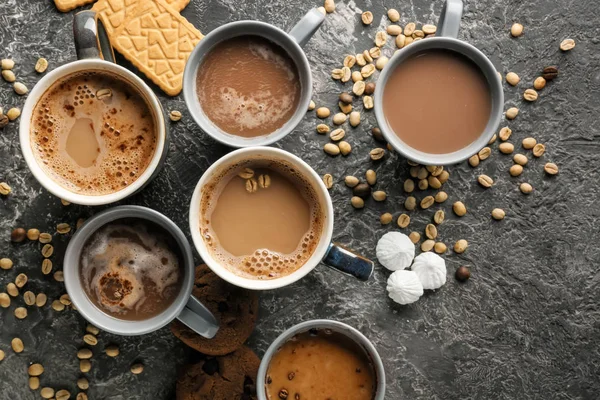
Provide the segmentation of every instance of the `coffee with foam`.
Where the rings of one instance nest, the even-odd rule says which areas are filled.
[[[84,246],[80,260],[80,279],[85,292],[89,299],[104,312],[117,318],[129,320],[140,320],[150,318],[161,313],[171,305],[181,290],[183,275],[180,257],[174,250],[177,246],[173,239],[161,228],[149,222],[137,219],[114,221],[95,232]]]
[[[310,258],[319,244],[325,220],[324,212],[315,189],[294,167],[285,161],[256,159],[234,165],[217,174],[202,189],[200,228],[202,237],[212,256],[233,273],[249,279],[274,279],[288,275],[302,267]],[[246,167],[254,171],[254,179],[258,180],[260,176],[269,176],[270,184],[265,188],[257,185],[257,191],[249,192],[246,188],[246,180],[237,175]]]
[[[86,195],[103,195],[116,192],[130,185],[145,171],[154,155],[157,142],[157,135],[153,113],[136,88],[130,83],[112,74],[102,71],[87,71],[70,75],[52,85],[41,97],[33,111],[30,136],[33,153],[41,168],[59,185],[73,192]]]

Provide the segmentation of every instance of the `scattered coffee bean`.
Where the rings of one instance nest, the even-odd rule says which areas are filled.
[[[51,305],[52,309],[58,312],[60,312],[64,310],[65,309],[65,305],[58,300],[54,300]]]
[[[34,241],[38,240],[40,235],[40,231],[38,229],[32,228],[27,231],[27,238],[30,240]]]
[[[341,70],[342,74],[341,79],[340,77],[341,82],[345,83],[349,81],[351,79],[352,71],[347,67],[343,67]]]
[[[325,107],[321,107],[316,110],[316,114],[318,118],[323,119],[324,119],[330,116],[331,113],[329,109]]]
[[[490,188],[493,184],[494,182],[492,178],[486,175],[482,174],[483,175],[479,175],[478,180],[477,178],[479,184],[485,188]]]
[[[48,61],[44,58],[39,58],[36,63],[35,67],[35,71],[39,73],[42,73],[46,71],[48,67]]]
[[[36,298],[35,294],[31,291],[26,291],[23,295],[24,301],[26,305],[31,306],[35,304]]]
[[[253,178],[249,179],[247,179],[245,183],[245,188],[248,193],[255,193],[258,189],[258,185],[257,181]]]
[[[83,390],[87,390],[89,387],[89,381],[84,377],[82,377],[77,380],[77,385],[79,389]]]
[[[348,104],[352,103],[353,99],[353,97],[348,93],[344,92],[340,94],[339,98],[341,102]]]
[[[480,161],[482,161],[488,158],[491,154],[491,148],[489,147],[484,147],[477,154]]]
[[[351,153],[352,148],[350,144],[348,142],[344,141],[340,141],[338,144],[342,156],[346,156]]]
[[[340,125],[346,122],[347,118],[347,115],[343,113],[338,113],[333,116],[332,121],[335,125]]]
[[[390,9],[387,11],[387,15],[391,22],[398,22],[400,19],[400,13],[395,9]]]
[[[389,35],[394,36],[398,36],[398,35],[402,34],[402,28],[398,25],[390,25],[386,27],[386,31]]]
[[[351,68],[355,65],[356,61],[356,57],[353,55],[348,55],[344,58],[343,65],[344,66],[350,68]]]
[[[360,183],[354,187],[353,190],[353,195],[356,196],[366,199],[371,193],[371,188],[368,184],[364,183]]]
[[[367,95],[372,95],[375,91],[376,85],[374,82],[370,82],[366,84],[364,93]]]
[[[407,24],[404,29],[404,35],[408,37],[412,35],[416,29],[416,24],[412,22],[411,22]]]
[[[517,74],[513,72],[510,72],[506,74],[506,80],[510,85],[515,86],[520,82],[520,78]]]
[[[546,163],[544,167],[544,171],[548,174],[551,175],[555,175],[559,173],[558,168],[556,164],[552,163]]]
[[[414,231],[409,234],[409,238],[414,244],[418,243],[421,237],[420,233]]]
[[[514,177],[521,175],[523,171],[523,166],[518,164],[515,164],[511,166],[509,170],[510,175]]]
[[[523,138],[522,144],[523,148],[528,149],[526,150],[533,149],[537,143],[536,139],[529,137],[524,139]]]
[[[568,51],[572,50],[575,46],[576,45],[574,40],[572,39],[564,39],[560,44],[560,49],[563,51]]]
[[[83,218],[79,218],[76,223],[76,229],[78,229],[85,223],[85,219]]]
[[[360,54],[356,54],[356,65],[361,67],[366,65],[367,62],[366,61],[363,54],[361,52]],[[362,78],[362,75],[361,76]]]
[[[464,239],[461,239],[457,241],[454,246],[454,251],[459,254],[461,254],[465,252],[468,246],[468,242]]]
[[[536,90],[532,89],[526,89],[524,93],[523,97],[526,101],[533,102],[537,100],[538,98],[538,94]]]
[[[371,55],[369,50],[364,50],[362,54],[366,62],[369,63],[373,62],[373,57]]]
[[[423,252],[427,252],[431,251],[434,247],[435,245],[435,241],[430,239],[427,239],[422,243],[420,247]]]
[[[389,60],[387,57],[383,56],[379,58],[375,64],[377,70],[382,70],[389,61]]]
[[[62,304],[66,306],[70,306],[72,303],[69,295],[67,294],[62,294],[59,300]]]
[[[50,399],[54,397],[55,393],[54,389],[49,387],[44,387],[43,389],[42,387],[40,394],[42,398],[46,399]]]
[[[438,234],[436,226],[432,224],[428,224],[425,229],[425,232],[426,236],[430,239],[434,239],[436,238]]]
[[[324,3],[324,7],[327,13],[331,13],[335,11],[335,5],[334,0],[325,0]]]
[[[480,159],[478,155],[476,154],[472,156],[468,159],[469,166],[473,167],[473,168],[478,166],[480,162]]]
[[[64,275],[63,271],[56,271],[53,275],[54,279],[59,282],[64,282]]]
[[[434,25],[430,24],[424,24],[422,28],[423,32],[427,35],[433,35],[436,33],[437,29],[438,28]]]
[[[418,183],[418,187],[420,190],[424,190],[428,189],[429,185],[428,180],[426,179],[420,179]]]
[[[12,83],[16,81],[16,77],[13,71],[11,70],[3,70],[1,74],[3,78],[6,82]]]
[[[537,158],[541,157],[545,152],[545,147],[543,144],[539,143],[537,143],[533,148],[533,156]]]
[[[369,50],[369,54],[373,60],[377,59],[381,57],[381,49],[378,47],[374,47],[370,49]]]
[[[518,108],[514,107],[512,107],[508,109],[505,114],[506,118],[510,120],[514,120],[517,116],[519,112]]]
[[[42,307],[46,304],[47,300],[47,298],[46,294],[42,293],[38,293],[36,297],[36,299],[35,303],[37,307]]]
[[[53,265],[51,260],[49,259],[44,259],[42,263],[42,272],[44,275],[48,275],[52,270]]]
[[[360,96],[365,92],[366,86],[365,82],[361,80],[358,81],[353,84],[353,92],[356,96]]]
[[[508,127],[503,127],[499,132],[499,137],[501,141],[507,141],[510,137],[512,133],[512,130]]]
[[[2,59],[0,62],[0,68],[3,70],[10,70],[14,67],[15,63],[13,60],[9,59]]]
[[[86,373],[90,371],[91,369],[91,363],[90,361],[86,359],[83,359],[81,360],[79,365],[80,369],[81,372]]]
[[[337,144],[332,143],[328,143],[324,145],[324,152],[332,156],[336,156],[340,154],[340,149]]]
[[[418,173],[417,174],[417,178],[420,180],[428,178],[429,172],[425,167],[419,167]]]
[[[371,64],[368,64],[361,68],[361,73],[363,77],[363,78],[367,78],[371,76],[375,71],[376,69],[375,65]]]
[[[366,11],[362,13],[361,18],[362,22],[366,25],[370,25],[373,21],[373,15],[371,11]]]
[[[47,258],[51,257],[54,251],[54,247],[50,244],[45,244],[42,248],[41,252],[44,257]]]
[[[88,400],[88,398],[87,394],[83,392],[79,392],[76,397],[76,400]],[[324,9],[323,8],[323,13],[325,13]],[[318,7],[321,8],[323,7]]]
[[[375,127],[371,129],[371,133],[374,139],[375,139],[380,142],[386,142],[386,141],[380,129],[381,128]]]
[[[444,243],[440,242],[436,242],[434,246],[434,251],[438,254],[443,254],[447,251],[447,247]]]
[[[347,187],[353,188],[359,184],[360,183],[359,179],[354,176],[346,176],[344,180]]]
[[[393,217],[391,213],[385,213],[380,216],[380,222],[382,225],[386,225],[390,223],[393,219]]]
[[[15,353],[19,353],[23,352],[24,348],[24,346],[23,341],[19,338],[13,338],[11,341],[11,346],[13,350]]]
[[[458,281],[463,282],[467,281],[470,277],[470,271],[467,267],[463,266],[461,266],[456,270],[455,275],[455,277]]]
[[[144,368],[143,364],[139,363],[137,363],[132,365],[130,370],[133,374],[137,375],[142,373]]]
[[[330,127],[325,124],[318,124],[316,128],[317,133],[322,134],[326,134],[330,132]]]
[[[460,217],[464,216],[467,212],[466,206],[462,203],[463,202],[458,201],[453,204],[453,210],[456,215]]]
[[[93,355],[91,350],[87,348],[82,348],[78,350],[77,355],[78,359],[83,360],[87,360],[91,358],[92,356]]]
[[[19,294],[19,292],[17,286],[15,285],[16,284],[11,282],[6,285],[6,290],[9,295],[13,297],[17,297]]]
[[[439,189],[440,187],[441,189],[442,183],[437,177],[433,176],[430,176],[427,178],[428,186],[434,189]]]
[[[44,244],[51,243],[52,239],[52,235],[49,233],[43,232],[45,233],[40,233],[40,234],[38,239],[40,243]]]
[[[555,66],[548,66],[543,69],[542,76],[546,81],[550,81],[558,77],[558,68]]]
[[[398,217],[397,224],[400,228],[406,228],[410,223],[410,216],[409,216],[406,214],[402,214]]]
[[[7,258],[4,258],[0,259],[0,268],[4,270],[8,270],[12,268],[13,267],[13,263],[11,259]]]
[[[9,121],[9,120],[8,116],[1,113],[0,114],[0,129],[2,129],[8,125]],[[1,108],[0,106],[0,111],[2,111]]]
[[[353,127],[355,127],[359,125],[361,121],[361,117],[359,112],[358,111],[354,111],[350,113],[349,118],[350,125]]]
[[[502,142],[504,143],[500,143],[498,147],[499,151],[504,154],[511,154],[514,150],[514,146],[512,143],[508,142]]]
[[[495,133],[490,140],[489,140],[487,144],[488,144],[488,146],[494,143],[497,139],[497,135]]]
[[[331,189],[333,185],[333,178],[331,174],[325,174],[322,178],[323,182],[325,185],[327,189]]]
[[[309,102],[308,111],[311,111],[315,109],[316,105],[314,101],[312,100]]]
[[[375,148],[370,151],[370,158],[374,161],[380,160],[384,157],[385,153],[385,150],[381,148]]]
[[[413,180],[411,179],[406,179],[404,182],[403,188],[405,192],[410,193],[412,193],[413,192],[415,188],[415,184]]]
[[[376,33],[375,39],[375,43],[378,48],[379,46],[379,48],[384,46],[387,40],[387,33],[384,31],[380,31]]]
[[[496,220],[501,220],[505,218],[505,211],[499,208],[496,208],[492,210],[492,217]]]
[[[44,369],[42,365],[38,363],[34,363],[28,367],[28,374],[33,377],[37,377],[41,375],[44,371]]]
[[[528,157],[523,154],[518,154],[520,153],[513,155],[513,161],[517,164],[524,166],[528,163]]]
[[[372,186],[376,184],[377,180],[377,176],[375,171],[371,169],[370,169],[366,171],[365,176],[366,179],[368,184]]]
[[[19,243],[24,241],[26,237],[26,231],[22,228],[15,228],[11,233],[11,241],[15,243]]]
[[[354,195],[351,199],[351,204],[354,208],[358,209],[362,209],[364,206],[364,201],[361,197],[355,196]]]
[[[522,35],[523,33],[524,28],[522,24],[518,23],[514,23],[511,28],[510,32],[513,37],[518,37]]]
[[[67,223],[62,223],[58,224],[56,229],[59,234],[66,234],[70,232],[71,230],[71,228],[69,224]]]
[[[386,200],[387,196],[386,192],[381,190],[373,192],[372,196],[375,201],[380,202]]]
[[[100,332],[99,328],[91,324],[88,324],[86,327],[86,332],[90,333],[97,336]]]
[[[169,117],[171,121],[176,122],[181,120],[182,116],[181,112],[176,110],[172,110],[169,114]]]
[[[395,43],[399,50],[405,47],[406,45],[406,37],[404,34],[400,34],[396,36]]]
[[[546,84],[546,79],[545,79],[542,77],[538,77],[534,80],[534,84],[533,85],[535,90],[540,90],[544,88]]]
[[[443,223],[443,222],[445,218],[445,214],[443,210],[437,210],[434,215],[433,217],[433,221],[437,224],[439,225],[439,224]]]
[[[374,106],[374,101],[372,97],[370,96],[363,96],[363,104],[365,108],[365,109],[369,110],[373,108]]]
[[[31,390],[35,390],[39,389],[40,385],[40,381],[38,377],[29,377],[28,383]]]
[[[28,93],[28,89],[23,83],[19,82],[15,82],[13,86],[15,92],[19,95],[23,95],[27,93]]]
[[[410,197],[407,197],[404,204],[405,208],[409,211],[413,211],[416,207],[417,204],[416,199],[416,198],[412,196],[408,196]]]
[[[430,207],[434,204],[435,200],[433,196],[429,195],[429,196],[424,197],[421,201],[420,205],[422,209],[426,209]]]
[[[21,114],[21,110],[18,108],[10,108],[6,114],[6,115],[10,121],[13,121],[17,119]]]
[[[435,195],[434,199],[436,203],[441,203],[445,202],[448,198],[447,192],[441,191]]]
[[[267,174],[261,174],[258,178],[258,184],[261,189],[266,189],[270,187],[271,183],[271,179],[269,175]]]
[[[70,397],[70,392],[64,389],[60,389],[62,390],[57,391],[55,395],[55,399],[58,400],[68,400]]]
[[[533,186],[528,183],[521,183],[519,187],[520,191],[524,194],[530,194],[533,190]]]
[[[10,296],[6,293],[0,292],[0,307],[4,308],[8,308],[9,307],[11,303]]]

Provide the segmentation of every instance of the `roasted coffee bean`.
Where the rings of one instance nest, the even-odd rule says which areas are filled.
[[[360,197],[364,199],[371,195],[371,186],[366,183],[360,183],[354,187],[353,190],[353,195],[356,196]]]
[[[558,77],[558,68],[555,66],[549,66],[544,68],[542,74],[543,78],[547,81],[550,81]]]
[[[19,243],[24,241],[26,237],[26,233],[25,229],[21,228],[15,228],[11,233],[11,241],[15,243]]]
[[[368,82],[365,87],[365,92],[363,92],[367,95],[371,95],[374,93],[376,86],[377,85],[373,82]]]
[[[377,141],[385,143],[386,141],[380,129],[381,128],[375,127],[371,129],[371,133],[374,139],[378,140]]]
[[[455,275],[455,277],[458,281],[463,282],[467,281],[470,277],[470,271],[467,267],[463,266],[461,266],[456,270]]]
[[[351,104],[353,100],[353,96],[348,93],[345,92],[340,94],[339,99],[342,103],[349,104]]]

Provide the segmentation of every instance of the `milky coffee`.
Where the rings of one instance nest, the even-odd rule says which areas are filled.
[[[324,213],[315,190],[294,167],[283,161],[253,160],[233,166],[213,178],[203,188],[201,201],[200,222],[201,235],[213,257],[230,271],[242,277],[253,279],[273,279],[288,275],[300,268],[312,255],[320,240],[324,222]],[[252,191],[250,183],[247,188],[247,180],[237,175],[245,168],[250,168],[255,172],[253,178],[257,182],[256,190]],[[261,176],[269,176],[270,183],[266,189],[259,184]]]
[[[383,89],[383,109],[385,117],[390,127],[397,136],[410,147],[431,154],[447,154],[464,148],[479,138],[485,129],[491,114],[491,98],[490,89],[485,77],[473,61],[462,55],[449,50],[427,50],[416,54],[403,62],[391,73]]]
[[[141,320],[150,318],[161,313],[171,305],[180,292],[184,275],[181,255],[177,253],[177,245],[172,237],[156,224],[140,219],[123,219],[108,224],[95,232],[85,244],[81,253],[79,274],[81,283],[88,298],[102,311],[116,318],[128,320]]]
[[[283,126],[295,113],[300,100],[301,88],[297,67],[285,50],[276,44],[259,36],[242,36],[223,41],[210,50],[198,70],[196,86],[198,98],[203,111],[210,120],[224,132],[243,137],[253,137],[271,134]]]
[[[134,86],[123,79],[103,71],[87,71],[70,75],[52,85],[43,95],[35,106],[31,123],[31,146],[36,159],[41,167],[56,183],[73,192],[85,195],[103,195],[117,192],[134,182],[145,170],[153,157],[157,141],[157,134],[152,111]]]

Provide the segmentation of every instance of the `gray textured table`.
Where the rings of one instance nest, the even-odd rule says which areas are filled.
[[[392,303],[384,290],[389,273],[379,264],[371,282],[361,283],[321,267],[292,287],[261,294],[261,316],[249,344],[261,355],[276,336],[295,323],[312,318],[332,318],[354,325],[374,342],[387,368],[388,399],[597,399],[600,395],[600,297],[598,208],[599,180],[600,43],[600,11],[595,0],[566,1],[532,0],[467,0],[460,37],[481,48],[502,72],[516,71],[524,82],[517,88],[505,86],[507,104],[519,106],[522,114],[510,124],[517,149],[522,139],[531,135],[548,146],[543,159],[531,159],[522,177],[512,178],[507,174],[512,158],[499,154],[495,143],[492,157],[474,170],[465,163],[449,168],[451,177],[445,188],[451,199],[441,206],[449,216],[439,230],[443,241],[450,247],[458,239],[468,239],[470,247],[462,256],[447,252],[448,284],[408,307]],[[374,258],[376,241],[385,232],[399,229],[394,225],[380,226],[379,215],[387,210],[397,216],[403,211],[402,181],[409,175],[406,162],[395,154],[374,165],[367,152],[378,144],[365,132],[375,123],[373,114],[366,111],[363,123],[348,136],[354,149],[349,157],[330,159],[321,149],[327,139],[314,133],[315,116],[308,114],[296,131],[276,145],[304,158],[319,174],[332,173],[337,183],[331,191],[336,211],[335,239]],[[48,304],[44,308],[30,307],[26,320],[16,320],[13,314],[15,304],[22,305],[22,297],[8,309],[0,309],[0,346],[8,355],[0,364],[0,399],[37,399],[39,394],[28,389],[26,367],[31,362],[41,362],[46,368],[41,384],[75,391],[79,373],[76,355],[86,322],[74,311],[54,312]],[[18,226],[53,232],[58,222],[74,222],[102,210],[73,205],[65,207],[34,180],[20,154],[17,122],[0,131],[0,181],[7,181],[15,192],[0,199],[0,255],[12,258],[16,266],[10,271],[0,271],[0,288],[24,271],[29,277],[28,290],[47,293],[51,301],[65,292],[63,285],[41,274],[39,244],[11,245],[9,231]],[[191,354],[166,328],[144,337],[124,338],[102,333],[99,348],[114,342],[122,348],[120,357],[94,356],[89,393],[91,399],[173,399],[177,369]],[[335,106],[340,84],[330,79],[330,71],[340,65],[344,55],[370,48],[378,26],[386,26],[385,7],[396,7],[402,14],[401,22],[436,23],[442,1],[401,1],[341,1],[306,48],[315,79],[314,98],[318,105]],[[58,13],[50,0],[1,0],[0,5],[0,58],[14,58],[18,77],[31,88],[39,78],[32,68],[39,56],[47,57],[52,68],[75,59],[71,30],[72,15]],[[187,231],[187,212],[192,189],[207,166],[229,151],[200,131],[186,112],[181,122],[172,125],[172,142],[167,167],[143,192],[125,202],[149,206],[167,215]],[[288,30],[313,3],[299,0],[192,0],[183,14],[205,34],[226,22],[243,19],[260,19]],[[343,179],[348,174],[360,176],[373,167],[389,197],[383,204],[369,203],[362,212],[352,209]],[[522,104],[521,93],[546,65],[559,65],[560,77],[545,88],[536,104]],[[24,99],[16,97],[8,83],[0,82],[0,106],[22,106]],[[411,213],[411,230],[422,231],[437,207]],[[472,279],[464,285],[455,281],[452,274],[459,264],[472,267]],[[68,236],[56,235],[54,261],[59,270]],[[481,173],[488,174],[498,182],[490,191],[481,189],[474,178]],[[470,212],[459,220],[449,210],[454,200],[463,200]],[[182,99],[160,95],[166,109],[186,110]],[[514,20],[525,25],[525,36],[515,40],[507,33]],[[543,163],[555,161],[561,173],[552,179],[543,175]],[[358,16],[366,9],[376,14],[373,26],[364,29]],[[577,48],[562,54],[557,47],[566,36],[577,40]],[[10,340],[17,335],[23,339],[26,351],[17,355],[10,348]],[[502,222],[491,221],[490,212],[495,206],[505,209],[508,217]],[[128,367],[138,359],[146,365],[143,375],[133,376]],[[536,188],[529,197],[519,193],[518,182],[528,181]]]

